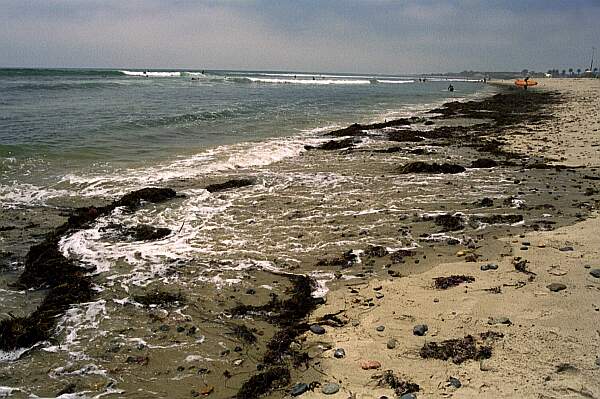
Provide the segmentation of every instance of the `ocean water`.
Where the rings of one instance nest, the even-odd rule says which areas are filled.
[[[62,253],[90,271],[96,294],[92,302],[72,306],[59,320],[53,341],[0,355],[0,395],[52,397],[68,384],[75,384],[76,397],[190,397],[190,390],[214,386],[213,398],[228,398],[255,369],[265,344],[243,345],[229,332],[233,324],[241,322],[228,316],[227,310],[239,303],[265,303],[272,293],[286,295],[287,279],[278,273],[307,273],[318,281],[314,296],[325,295],[335,270],[318,266],[317,259],[352,250],[359,256],[367,245],[383,245],[391,251],[425,244],[417,239],[421,231],[399,233],[403,220],[477,201],[483,195],[499,197],[514,189],[512,171],[475,170],[456,176],[399,176],[389,172],[408,159],[461,161],[465,154],[450,148],[438,148],[419,156],[406,152],[376,155],[365,150],[399,144],[382,141],[378,131],[360,141],[354,153],[307,151],[304,146],[324,142],[323,132],[355,123],[419,115],[448,101],[473,99],[493,93],[493,89],[476,81],[452,80],[455,92],[447,92],[448,80],[432,79],[425,83],[412,76],[379,76],[256,71],[205,71],[59,70],[0,70],[0,227],[9,227],[0,232],[0,318],[26,315],[35,309],[46,292],[16,290],[9,285],[23,269],[23,255],[47,233],[64,221],[65,210],[79,206],[106,203],[130,191],[149,186],[173,187],[183,197],[158,205],[150,204],[133,213],[118,209],[85,228],[62,237],[59,247]],[[172,233],[158,241],[134,241],[117,233],[115,226],[132,227],[142,224],[168,228]],[[144,307],[133,298],[155,290],[181,293],[186,302],[174,308]],[[208,193],[206,184],[241,177],[253,177],[255,185],[221,193]],[[242,320],[268,338],[274,328],[259,321]],[[231,371],[234,376],[223,385],[223,371]],[[405,145],[428,149],[428,142]]]
[[[296,73],[222,71],[169,71],[0,69],[0,203],[4,206],[31,205],[31,201],[43,203],[52,197],[63,195],[114,195],[143,183],[162,183],[173,179],[207,174],[218,170],[264,164],[299,154],[302,147],[297,139],[321,131],[355,122],[369,122],[409,115],[452,98],[470,98],[487,89],[482,83],[454,80],[455,93],[447,92],[448,82],[440,78],[421,84],[415,77]]]

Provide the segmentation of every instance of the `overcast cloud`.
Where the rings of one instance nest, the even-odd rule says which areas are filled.
[[[225,69],[258,69],[390,73],[411,73],[474,70],[499,70],[584,68],[588,66],[592,46],[600,47],[600,0],[442,1],[340,0],[0,0],[0,67],[101,67]]]

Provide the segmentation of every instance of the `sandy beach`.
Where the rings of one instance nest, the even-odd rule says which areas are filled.
[[[322,382],[339,384],[339,392],[330,396],[336,398],[375,398],[396,396],[387,383],[379,383],[388,369],[401,380],[418,384],[420,391],[401,397],[447,398],[600,398],[600,280],[589,272],[599,268],[600,228],[596,212],[586,220],[550,231],[533,231],[500,239],[507,247],[495,255],[467,262],[459,250],[454,261],[439,263],[423,273],[392,279],[378,279],[362,284],[347,282],[328,294],[326,303],[312,315],[313,323],[325,314],[336,314],[346,325],[336,327],[326,326],[324,335],[307,334],[307,343],[323,350],[315,367],[322,371]],[[598,137],[600,80],[544,79],[535,90],[557,90],[568,100],[552,107],[553,118],[540,124],[512,127],[507,133],[510,150],[529,156],[541,156],[563,166],[600,166],[600,142]],[[452,356],[447,360],[422,358],[424,344],[474,336],[475,348],[490,347],[491,355],[468,361]],[[434,289],[434,278],[451,275],[473,276],[474,281],[445,289]],[[324,397],[320,387],[301,395],[306,398]],[[412,329],[421,324],[428,326],[425,335],[417,336]],[[345,357],[335,358],[334,350],[344,348]],[[497,264],[497,269],[481,270],[482,265]],[[479,336],[489,331],[496,333],[484,340]]]

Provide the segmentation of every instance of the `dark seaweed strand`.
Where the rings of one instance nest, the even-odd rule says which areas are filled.
[[[69,217],[67,222],[50,232],[42,242],[31,247],[26,255],[25,268],[16,285],[20,289],[32,289],[49,288],[48,293],[38,308],[28,316],[11,318],[0,321],[0,349],[8,351],[18,348],[29,348],[42,341],[48,340],[52,334],[59,316],[73,304],[91,301],[93,297],[91,277],[71,260],[67,259],[59,250],[59,242],[62,237],[71,232],[83,228],[96,220],[100,216],[105,215],[122,206],[134,211],[144,202],[158,203],[176,197],[175,191],[167,188],[145,188],[125,195],[121,199],[103,207],[78,208]]]
[[[253,376],[244,383],[234,397],[238,399],[254,399],[275,389],[282,388],[290,384],[291,379],[289,366],[283,364],[286,356],[291,357],[293,366],[298,367],[300,363],[309,361],[308,354],[290,351],[290,344],[301,334],[307,331],[309,327],[305,321],[320,302],[312,297],[312,292],[314,288],[314,280],[307,276],[287,274],[288,279],[292,282],[291,297],[281,301],[277,296],[273,296],[267,304],[259,306],[240,305],[232,309],[231,313],[236,316],[253,315],[264,319],[280,328],[274,335],[267,344],[267,351],[263,356],[262,363],[267,369]]]

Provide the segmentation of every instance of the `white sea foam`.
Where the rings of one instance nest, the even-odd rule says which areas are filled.
[[[250,82],[259,83],[284,84],[293,84],[316,85],[362,85],[369,84],[372,82],[370,80],[360,79],[323,79],[319,78],[311,79],[286,79],[268,78],[246,77]]]
[[[178,71],[161,71],[163,72],[155,71],[135,71],[121,70],[120,72],[127,76],[146,77],[179,77],[183,74]]]
[[[16,183],[11,185],[0,185],[0,208],[13,209],[25,206],[41,206],[46,205],[49,199],[59,197],[66,197],[74,195],[72,191],[50,188],[44,188],[30,184],[22,183],[23,184]]]
[[[89,196],[113,196],[121,195],[135,188],[142,186],[162,184],[168,181],[178,179],[189,179],[207,175],[213,173],[267,165],[292,157],[300,155],[304,150],[305,139],[300,138],[274,139],[257,143],[243,143],[218,147],[196,155],[167,163],[141,168],[129,169],[107,175],[81,175],[69,174],[62,179],[61,184],[68,184],[78,191],[78,195]]]

